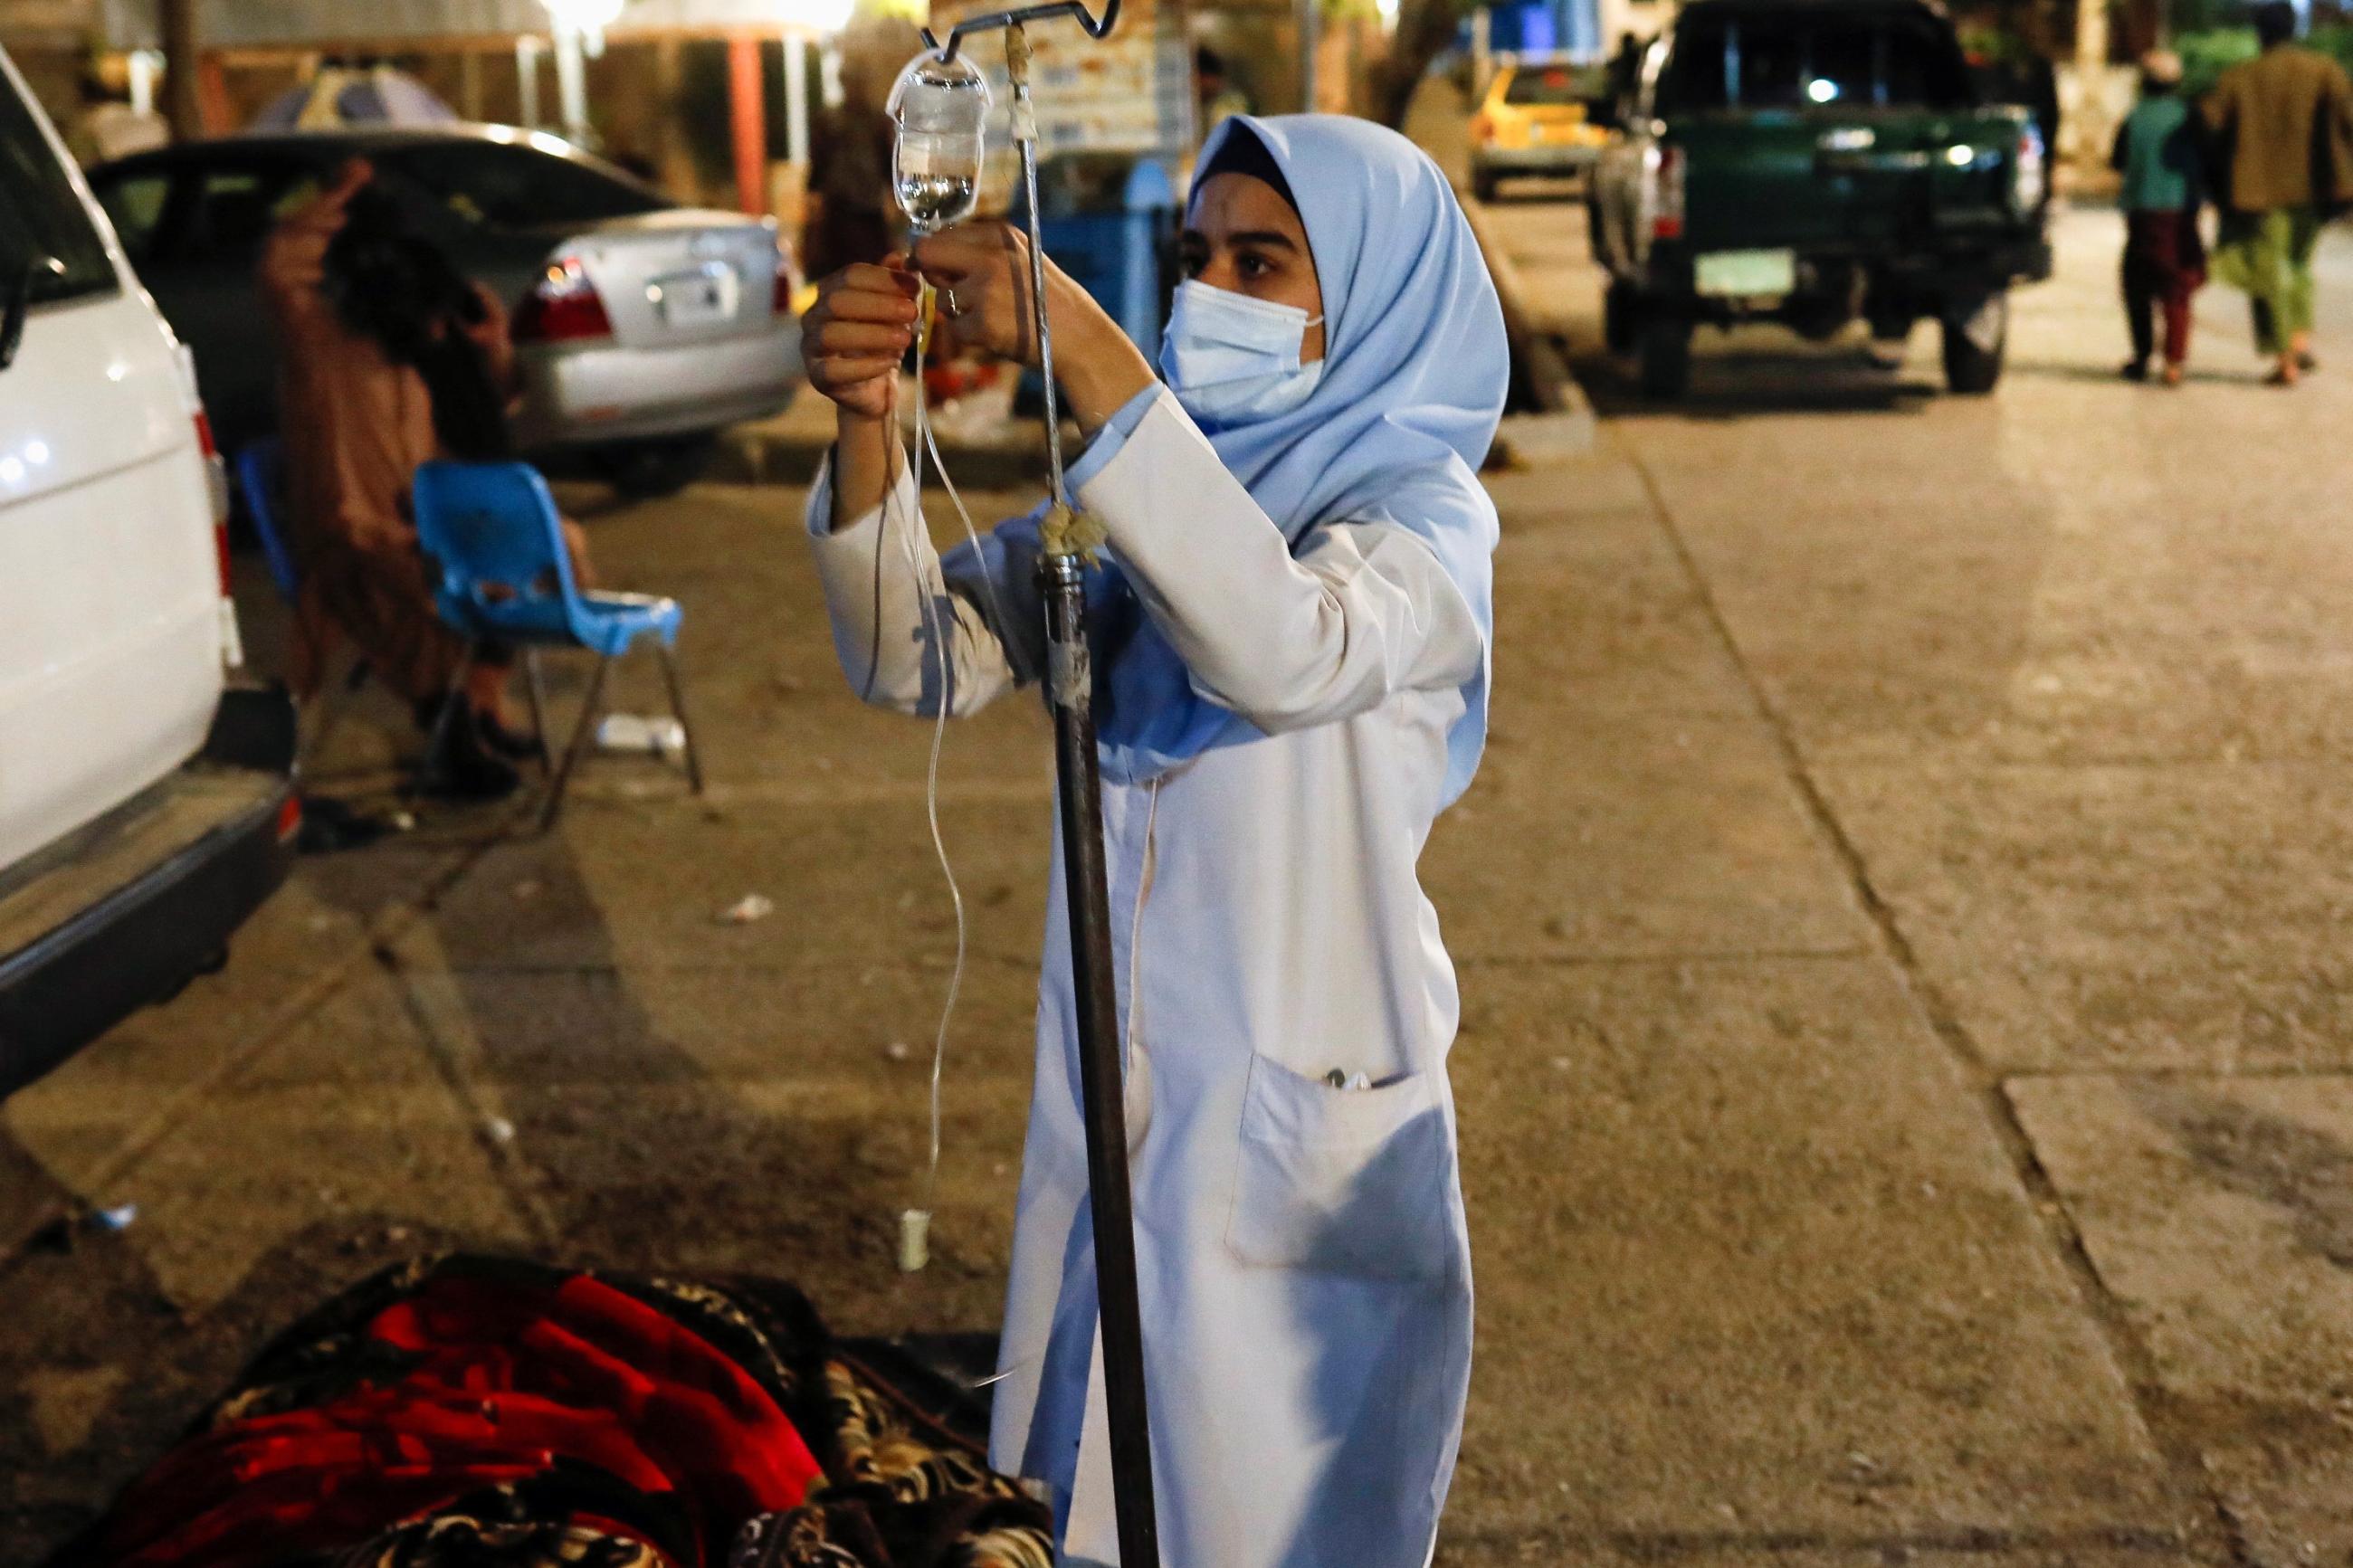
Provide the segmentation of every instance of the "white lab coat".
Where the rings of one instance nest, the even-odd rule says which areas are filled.
[[[1448,774],[1448,736],[1485,653],[1472,609],[1423,540],[1391,522],[1321,526],[1292,547],[1166,393],[1077,495],[1107,527],[1113,554],[1205,695],[1254,721],[1266,737],[1209,751],[1150,784],[1105,784],[1103,810],[1125,1062],[1151,1424],[1164,1557],[1168,1568],[1424,1568],[1459,1444],[1470,1360],[1472,1285],[1446,1058],[1459,1021],[1456,979],[1415,869]],[[1116,1564],[1060,838],[1056,838],[1041,981],[1037,1062],[996,1401],[992,1458],[999,1468],[1052,1483],[1064,1510],[1064,1562]],[[899,710],[935,713],[940,684],[920,594],[929,592],[951,627],[951,711],[971,711],[1039,666],[1033,527],[1017,521],[987,537],[985,552],[1018,645],[1008,662],[969,547],[935,557],[904,479],[891,504],[830,534],[828,484],[811,495],[810,527],[839,652],[854,688]]]

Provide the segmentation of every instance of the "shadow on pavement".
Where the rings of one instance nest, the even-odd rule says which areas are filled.
[[[2012,359],[2009,362],[2006,375],[2104,384],[2128,385],[2116,366],[2086,364],[2077,361],[2046,361]],[[2188,384],[2250,387],[2261,387],[2266,372],[2262,366],[2239,373],[2201,368],[2192,364],[2186,372],[2185,379]],[[2167,390],[2153,380],[2144,385],[2148,390],[2160,392]]]
[[[1656,399],[1642,395],[1631,359],[1608,355],[1596,345],[1582,345],[1570,363],[1578,381],[1602,418],[1636,415],[1678,415],[1696,419],[1734,419],[1762,414],[1916,416],[1943,394],[1939,386],[1922,379],[1912,363],[1901,370],[1880,370],[1833,349],[1714,353],[1708,332],[1694,339],[1691,388],[1678,399]]]

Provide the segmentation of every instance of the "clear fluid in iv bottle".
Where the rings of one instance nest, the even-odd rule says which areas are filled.
[[[919,232],[930,232],[968,217],[977,202],[986,143],[986,122],[991,100],[987,82],[966,57],[945,61],[927,51],[910,63],[895,83],[887,107],[898,129],[894,147],[894,189],[898,204]]]
[[[896,198],[900,206],[918,231],[928,233],[955,224],[969,215],[977,202],[977,180],[955,174],[913,173],[902,165],[897,178]]]

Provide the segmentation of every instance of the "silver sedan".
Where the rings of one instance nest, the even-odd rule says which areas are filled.
[[[179,145],[100,165],[90,173],[142,280],[195,356],[206,405],[227,448],[275,429],[275,366],[266,348],[253,267],[271,225],[351,156],[366,157],[421,228],[510,304],[525,392],[517,437],[536,458],[581,460],[632,493],[655,493],[686,482],[723,426],[780,412],[802,380],[792,256],[770,219],[682,207],[629,174],[552,136],[491,126],[423,130],[342,130],[229,138]]]

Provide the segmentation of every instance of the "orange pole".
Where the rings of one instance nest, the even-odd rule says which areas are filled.
[[[200,119],[206,136],[227,136],[235,129],[235,116],[224,62],[218,54],[207,52],[200,58],[198,68],[198,94]]]
[[[732,126],[739,205],[747,215],[766,213],[767,132],[760,41],[754,37],[738,35],[729,38]]]

